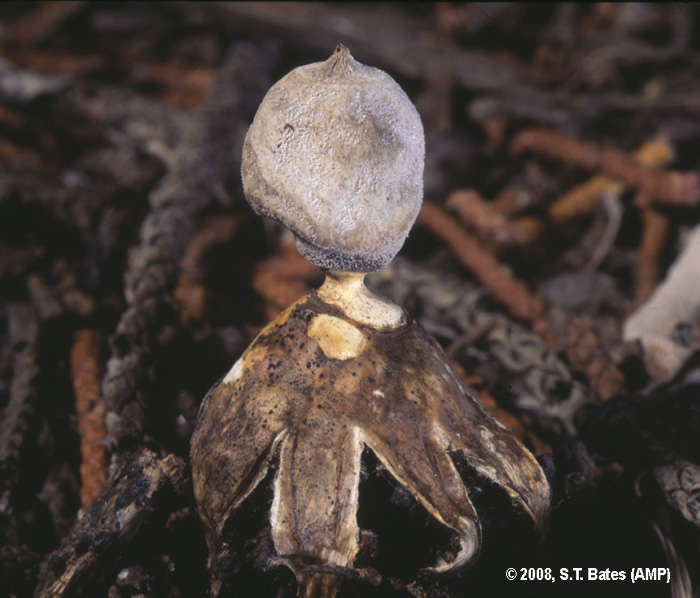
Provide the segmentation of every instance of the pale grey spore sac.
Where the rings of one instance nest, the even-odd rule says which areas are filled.
[[[282,222],[295,233],[299,250],[306,258],[325,269],[367,272],[384,268],[399,250],[416,218],[422,202],[424,157],[424,135],[419,115],[410,100],[396,82],[381,70],[363,65],[354,60],[347,49],[340,46],[327,61],[297,68],[272,87],[261,104],[246,138],[243,153],[242,179],[247,199],[258,213]]]

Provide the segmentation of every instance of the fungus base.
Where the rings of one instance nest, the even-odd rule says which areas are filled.
[[[405,312],[396,325],[380,328],[349,317],[347,311],[320,298],[339,285],[337,278],[330,278],[324,287],[297,302],[264,329],[224,379],[205,398],[192,444],[193,487],[210,546],[213,589],[217,594],[222,530],[229,516],[265,476],[273,455],[280,454],[271,513],[272,534],[279,561],[293,569],[303,596],[333,597],[338,583],[332,574],[318,572],[320,566],[351,568],[358,549],[359,531],[356,519],[361,453],[367,445],[395,478],[439,521],[457,532],[462,546],[451,562],[437,562],[432,571],[447,571],[463,566],[478,555],[480,544],[479,520],[449,453],[460,450],[474,468],[500,485],[541,527],[548,504],[549,490],[545,476],[532,455],[503,426],[491,417],[447,364],[442,348]]]

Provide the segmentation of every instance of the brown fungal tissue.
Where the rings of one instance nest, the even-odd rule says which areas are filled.
[[[208,394],[201,407],[191,451],[195,495],[209,545],[213,595],[221,589],[220,556],[225,550],[222,534],[227,519],[265,476],[273,457],[279,455],[270,518],[277,563],[290,567],[299,581],[299,596],[332,598],[338,590],[340,573],[352,568],[360,542],[356,517],[362,449],[368,446],[396,480],[414,496],[433,517],[459,534],[460,550],[451,560],[435,563],[433,572],[452,571],[477,558],[481,541],[479,520],[449,452],[460,450],[474,468],[501,486],[541,527],[549,502],[549,486],[536,460],[505,428],[491,417],[448,365],[443,351],[409,314],[364,286],[365,273],[387,266],[402,244],[421,206],[424,144],[420,118],[405,94],[387,74],[356,62],[341,45],[327,61],[298,68],[274,86],[262,102],[245,142],[242,171],[246,197],[258,212],[281,221],[293,231],[304,256],[328,271],[323,287],[296,302],[261,332],[232,369]],[[378,575],[359,570],[357,577],[378,583]]]

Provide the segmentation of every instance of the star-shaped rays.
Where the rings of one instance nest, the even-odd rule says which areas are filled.
[[[450,368],[440,347],[418,324],[406,318],[401,326],[380,330],[357,322],[313,293],[295,304],[264,329],[226,377],[206,396],[192,442],[192,463],[195,495],[210,546],[212,578],[218,577],[217,556],[223,527],[230,515],[265,476],[273,455],[279,454],[270,521],[278,561],[292,568],[299,582],[301,596],[333,597],[338,586],[332,567],[352,568],[360,540],[356,517],[362,449],[368,446],[396,480],[416,498],[432,516],[459,534],[461,548],[451,561],[438,563],[431,569],[440,572],[456,569],[477,557],[481,541],[479,520],[449,453],[460,450],[473,468],[497,483],[541,526],[548,506],[549,489],[545,476],[532,455],[500,424],[490,416]]]

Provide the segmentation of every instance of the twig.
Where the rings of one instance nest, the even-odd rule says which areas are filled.
[[[527,80],[527,69],[515,67],[508,63],[491,58],[483,53],[445,46],[438,37],[427,31],[424,22],[388,5],[375,7],[372,11],[358,12],[350,7],[318,3],[311,12],[304,3],[289,3],[280,4],[267,3],[207,3],[207,7],[216,12],[220,19],[235,19],[239,23],[265,28],[291,40],[325,52],[343,39],[358,60],[379,66],[388,65],[405,76],[423,79],[428,78],[430,71],[439,66],[449,72],[456,82],[469,89],[500,90],[525,86],[523,82]],[[387,29],[384,24],[391,21],[392,27]],[[308,36],[308,31],[314,31],[316,35]]]
[[[527,237],[523,229],[509,221],[502,212],[495,208],[493,203],[486,202],[476,190],[459,190],[452,193],[446,201],[446,207],[455,212],[465,226],[475,229],[477,233],[487,239],[494,239],[497,243],[507,245],[520,244],[526,241]]]
[[[549,219],[554,224],[559,224],[579,216],[590,213],[599,204],[600,198],[605,192],[618,195],[624,191],[624,184],[615,179],[603,176],[596,176],[569,191],[556,201],[552,203],[549,209]],[[643,144],[635,153],[635,158],[639,163],[649,167],[659,168],[667,165],[676,157],[667,137],[662,135]]]
[[[107,433],[105,421],[105,405],[101,396],[102,372],[103,368],[102,357],[103,335],[99,330],[86,329],[76,331],[70,355],[71,373],[75,397],[75,405],[81,437],[81,453],[82,461],[80,467],[82,483],[80,493],[82,509],[88,509],[100,495],[106,484],[108,465],[108,456],[103,442]]]
[[[53,33],[68,19],[84,8],[86,3],[82,1],[70,0],[55,2],[41,2],[28,13],[22,16],[12,29],[10,36],[11,41],[22,46],[39,44]]]
[[[640,247],[639,259],[636,271],[636,305],[643,303],[651,294],[658,283],[660,275],[658,262],[668,233],[668,219],[658,211],[649,206],[650,202],[640,193],[635,201],[644,213],[644,231]],[[624,190],[624,182],[605,176],[596,176],[574,188],[549,206],[549,219],[551,224],[558,225],[576,217],[590,213],[600,202],[602,197],[607,194],[618,195]],[[675,157],[674,150],[665,134],[643,144],[635,153],[634,159],[644,166],[652,168],[660,168],[670,163]],[[521,219],[517,224],[521,227],[527,226],[532,219]]]
[[[154,83],[163,88],[159,100],[166,106],[179,109],[190,110],[201,107],[204,103],[215,78],[216,73],[213,69],[200,65],[190,66],[179,61],[171,61],[162,63],[153,63],[142,65],[143,73],[143,80]]]
[[[601,348],[601,343],[593,331],[592,321],[584,326],[565,326],[563,337],[559,338],[554,334],[547,318],[547,304],[542,296],[528,289],[524,282],[515,278],[509,270],[487,251],[440,207],[426,202],[417,221],[440,237],[450,248],[457,259],[474,273],[477,278],[490,289],[494,296],[512,316],[530,322],[534,330],[552,347],[562,347],[570,358],[574,370],[585,372],[589,379],[593,390],[604,400],[617,396],[624,389],[625,379],[610,357]],[[581,352],[578,343],[585,332],[585,351]]]
[[[695,206],[700,200],[700,179],[695,172],[659,171],[646,167],[624,153],[614,149],[605,148],[592,143],[582,141],[555,131],[534,128],[521,131],[511,143],[510,150],[514,154],[533,152],[591,172],[599,171],[623,181],[630,187],[641,190],[646,197],[658,204],[681,206]]]
[[[432,203],[424,202],[417,222],[437,235],[449,246],[456,258],[490,289],[497,300],[502,303],[513,317],[530,322],[552,347],[556,343],[545,320],[546,312],[546,303],[540,295],[529,290],[524,282],[515,278],[509,270],[490,253],[481,247],[477,240],[473,237],[440,207]]]
[[[580,57],[575,72],[566,84],[570,88],[575,88],[587,80],[598,81],[603,78],[610,78],[620,64],[658,64],[668,62],[676,58],[686,50],[692,37],[692,25],[682,10],[669,10],[671,30],[668,44],[664,46],[655,45],[627,36],[618,28],[613,28],[605,35],[594,36],[590,41],[578,49]]]
[[[203,10],[210,10],[218,21],[234,22],[239,26],[261,29],[280,38],[324,53],[342,40],[360,61],[390,69],[406,77],[425,80],[436,67],[443,69],[463,89],[492,92],[492,99],[518,97],[518,102],[499,102],[502,108],[517,108],[518,113],[544,117],[548,113],[553,119],[568,123],[605,114],[612,110],[668,109],[681,108],[694,112],[698,111],[697,90],[674,89],[670,84],[666,92],[650,99],[639,94],[597,93],[572,94],[565,91],[544,91],[531,82],[543,81],[546,77],[534,69],[493,58],[482,52],[466,50],[456,44],[445,44],[443,37],[426,27],[425,22],[391,6],[379,5],[368,11],[358,11],[350,6],[318,2],[310,12],[304,3],[212,3],[205,3]],[[383,25],[388,22],[393,23],[390,29]]]
[[[107,58],[104,54],[76,54],[54,49],[48,50],[32,47],[21,47],[13,51],[9,51],[8,55],[17,66],[28,69],[37,73],[71,75],[85,75],[106,68]]]
[[[570,190],[550,205],[548,211],[549,226],[556,226],[594,211],[606,197],[613,198],[618,197],[624,190],[625,186],[624,182],[607,176],[597,175]],[[676,157],[667,135],[661,135],[646,142],[635,152],[634,157],[639,163],[649,167],[658,168],[668,165]],[[615,202],[609,202],[608,213],[612,220],[607,229],[608,239],[600,242],[587,267],[589,269],[596,267],[608,251],[604,248],[611,245],[618,229],[621,215],[615,206]],[[515,224],[524,236],[540,235],[545,229],[544,223],[533,217],[519,219]],[[639,206],[643,211],[649,202],[638,199]],[[654,276],[653,269],[649,273],[658,283],[658,272]],[[646,276],[646,271],[640,275]]]

